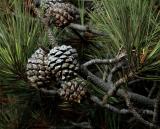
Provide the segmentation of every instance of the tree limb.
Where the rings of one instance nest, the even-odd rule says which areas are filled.
[[[97,59],[89,61],[82,65],[81,64],[81,69],[82,73],[86,76],[88,80],[92,82],[94,84],[105,90],[107,93],[110,88],[110,87],[109,83],[106,82],[89,71],[87,67],[90,65],[97,64],[108,64],[117,62],[121,60],[121,58],[117,56],[116,58],[110,59],[100,60],[102,59]],[[129,97],[134,101],[142,104],[149,107],[153,107],[155,101],[152,99],[150,99],[146,97],[135,93],[129,92],[128,93]],[[120,79],[118,82],[117,81],[115,85],[121,85],[125,83],[127,81],[126,78],[124,78]],[[122,97],[124,93],[125,93],[123,89],[117,89],[119,90],[115,93],[119,96]],[[126,56],[124,55],[122,56],[120,57],[122,57]]]
[[[87,67],[94,64],[111,64],[119,62],[123,59],[126,58],[127,54],[126,56],[126,53],[123,53],[119,55],[114,58],[110,59],[93,59],[83,64],[84,67]]]
[[[97,104],[101,106],[106,108],[111,111],[119,114],[128,114],[131,112],[127,109],[119,109],[109,104],[105,104],[105,106],[103,103],[99,98],[95,96],[91,96],[90,99]]]
[[[92,95],[90,98],[92,101],[101,106],[104,107],[113,112],[116,113],[124,115],[131,114],[131,112],[127,109],[123,108],[125,109],[119,109],[116,107],[109,104],[105,104],[105,106],[102,101],[96,96]],[[144,115],[149,115],[153,116],[154,112],[151,110],[143,110],[140,112]]]
[[[155,101],[154,109],[153,122],[155,124],[159,126],[160,126],[160,87]]]
[[[127,91],[125,91],[125,94],[124,92],[123,97],[125,101],[128,108],[135,118],[141,122],[142,123],[148,126],[148,127],[152,127],[156,129],[159,129],[160,127],[159,127],[156,125],[150,122],[145,120],[146,119],[143,119],[141,115],[135,110],[130,101],[130,99]]]
[[[53,95],[54,95],[58,94],[57,90],[49,90],[42,88],[40,88],[40,91],[46,94]]]
[[[157,84],[155,81],[154,84],[152,88],[151,87],[150,91],[148,95],[148,98],[151,98],[153,93],[157,87],[156,83]]]
[[[78,123],[72,122],[68,122],[71,123],[73,126],[87,129],[92,129],[93,128],[89,122],[82,122]]]
[[[93,128],[89,122],[83,122],[77,123],[70,121],[69,122],[71,125],[66,126],[68,125],[64,126],[66,125],[62,126],[57,126],[54,127],[52,126],[47,129],[74,129],[81,128],[85,129],[83,128],[88,129],[93,129]]]
[[[114,95],[119,88],[121,86],[116,84],[114,86],[112,79],[114,73],[120,68],[122,68],[122,66],[126,63],[122,62],[120,62],[116,64],[111,70],[109,74],[107,80],[108,85],[109,83],[110,88],[107,93],[103,98],[103,102],[104,104],[107,103],[109,97],[113,96],[113,93]]]
[[[148,115],[152,115],[153,117],[154,112],[151,110],[142,110],[142,114],[146,115],[144,114]]]
[[[93,29],[88,26],[81,25],[79,24],[71,23],[69,26],[70,28],[75,29],[79,31],[86,32],[90,32],[94,34],[102,36],[106,36],[107,34],[102,33],[104,32],[98,32],[98,31]]]

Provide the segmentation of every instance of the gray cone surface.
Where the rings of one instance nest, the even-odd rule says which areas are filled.
[[[48,55],[48,66],[50,67],[52,75],[57,81],[62,81],[69,80],[77,75],[77,73],[79,69],[79,64],[77,60],[78,55],[76,49],[74,49],[70,46],[62,45],[63,46],[55,47],[52,49],[50,51]]]
[[[47,55],[43,49],[39,48],[39,49],[35,51],[35,52],[28,60],[27,66],[26,68],[27,78],[31,85],[32,86],[37,88],[42,87],[48,86],[47,85],[49,82],[50,84],[50,78],[51,80],[50,76],[51,72],[50,74],[50,68],[48,66],[48,59]]]

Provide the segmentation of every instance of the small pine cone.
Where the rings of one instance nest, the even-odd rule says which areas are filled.
[[[46,21],[48,24],[49,25],[54,24],[58,27],[62,27],[62,28],[68,25],[72,22],[73,22],[79,17],[79,13],[77,8],[73,5],[69,3],[64,3],[60,1],[59,2],[55,2],[55,0],[51,1],[50,1],[45,4],[44,11],[44,17]]]
[[[60,96],[61,96],[67,101],[77,102],[80,103],[80,101],[81,101],[83,97],[85,97],[87,91],[86,88],[87,82],[86,84],[85,80],[77,77],[69,81],[67,81],[61,84],[61,89],[60,87],[59,92]]]
[[[31,56],[32,57],[28,59],[27,68],[27,77],[29,81],[31,84],[31,86],[38,88],[46,86],[50,81],[51,77],[50,67],[49,69],[48,64],[48,58],[46,52],[40,48],[39,49],[35,51],[35,53]]]
[[[79,69],[79,64],[77,60],[78,55],[76,49],[74,49],[70,46],[63,45],[61,46],[55,47],[52,49],[50,51],[48,55],[48,66],[50,67],[52,75],[57,81],[63,81],[68,80],[78,75],[77,74],[77,73]]]

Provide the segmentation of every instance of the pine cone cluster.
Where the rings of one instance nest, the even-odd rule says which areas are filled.
[[[51,49],[49,53],[47,53],[42,49],[40,48],[37,50],[35,52],[28,60],[27,67],[27,77],[31,85],[32,86],[38,88],[49,86],[51,80],[56,80],[60,85],[58,92],[61,97],[68,101],[76,102],[80,103],[81,99],[85,96],[86,90],[86,82],[81,78],[77,75],[79,68],[79,64],[77,60],[78,56],[76,49],[75,49],[70,46],[64,45],[60,45],[62,46],[53,47],[55,48]]]
[[[86,92],[86,82],[82,79],[78,77],[75,78],[69,81],[67,81],[61,84],[61,89],[60,87],[59,92],[60,96],[62,96],[65,100],[69,101],[76,102],[80,103],[81,99],[85,96]]]
[[[64,27],[68,25],[72,22],[76,20],[79,16],[79,13],[77,8],[73,5],[69,3],[64,3],[63,1],[59,0],[48,0],[44,5],[43,3],[44,13],[44,19],[45,17],[47,24],[48,22],[48,25],[54,24],[58,27]]]
[[[26,71],[28,80],[33,87],[39,88],[44,87],[42,88],[47,88],[53,79],[55,81],[59,84],[59,88],[58,92],[61,97],[68,101],[76,102],[80,103],[81,99],[85,96],[86,90],[85,85],[86,87],[86,85],[85,81],[81,78],[78,77],[79,64],[77,58],[78,58],[78,54],[76,50],[70,46],[64,45],[60,45],[62,46],[56,46],[49,51],[49,53],[46,53],[43,49],[39,48],[28,60]],[[77,8],[73,5],[69,3],[66,3],[61,0],[42,0],[40,4],[40,8],[44,11],[43,14],[38,10],[37,9],[39,6],[39,1],[38,1],[34,3],[36,8],[34,8],[37,15],[41,17],[41,15],[43,15],[43,19],[50,28],[50,24],[54,24],[58,27],[64,27],[68,25],[79,17],[79,13]]]
[[[50,68],[52,73],[53,74],[51,75],[55,77],[57,81],[63,81],[68,80],[72,78],[77,75],[78,70],[79,68],[79,64],[77,60],[78,55],[76,49],[74,49],[70,46],[63,45],[61,46],[55,47],[52,49],[50,51],[48,55],[48,65]]]
[[[47,55],[45,51],[43,49],[39,48],[39,49],[35,51],[35,53],[31,56],[32,57],[28,59],[27,70],[27,77],[32,86],[37,88],[45,86],[48,84],[49,84],[51,77],[50,72],[50,68],[48,66],[48,62]]]

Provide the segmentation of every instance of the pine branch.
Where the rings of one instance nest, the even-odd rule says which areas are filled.
[[[160,88],[159,88],[157,96],[155,102],[154,109],[153,122],[154,124],[160,126]]]
[[[49,90],[42,88],[41,87],[40,91],[46,94],[53,95],[54,95],[58,94],[57,90]]]
[[[113,106],[109,104],[103,104],[103,100],[102,102],[97,96],[91,96],[90,99],[97,104],[101,106],[106,108],[111,111],[119,114],[130,114],[130,111],[127,109],[119,109],[114,106]]]
[[[69,26],[70,28],[75,29],[82,32],[90,32],[90,33],[102,36],[105,36],[108,35],[102,32],[98,32],[97,30],[93,29],[88,26],[81,25],[79,24],[71,23]]]
[[[132,113],[127,109],[123,108],[124,109],[119,109],[116,107],[109,104],[103,104],[103,100],[102,102],[97,96],[92,95],[90,98],[92,101],[99,105],[99,106],[104,107],[111,111],[115,113],[121,114],[125,115],[130,114]],[[151,110],[143,110],[140,112],[144,115],[149,115],[153,116],[154,112]]]
[[[98,64],[111,64],[120,62],[122,59],[126,58],[127,54],[126,56],[126,53],[122,53],[118,55],[114,58],[110,59],[93,59],[89,61],[82,65],[85,67],[87,67],[91,65]]]
[[[73,129],[82,128],[89,129],[93,129],[93,128],[89,122],[83,122],[77,123],[70,121],[69,120],[69,124],[72,124],[70,125],[66,126],[68,125],[64,126],[52,127],[52,126],[48,128],[51,129]]]
[[[148,95],[148,98],[152,98],[150,97],[154,94],[153,93],[157,87],[156,83],[157,84],[155,81],[154,84],[150,91]]]
[[[122,68],[125,63],[124,62],[120,62],[112,68],[109,74],[107,79],[107,83],[111,85],[109,85],[110,87],[110,88],[107,93],[103,98],[103,102],[104,104],[107,103],[108,98],[112,96],[114,95],[112,94],[115,94],[118,89],[119,89],[120,85],[114,85],[113,82],[112,78],[114,73],[120,68]]]
[[[112,82],[112,78],[114,73],[115,73],[120,67],[121,69],[124,64],[124,62],[120,62],[114,66],[111,70],[108,76],[107,81],[108,82]]]
[[[82,73],[86,76],[89,81],[103,89],[105,89],[103,90],[107,92],[109,91],[111,86],[110,85],[110,84],[106,82],[89,71],[87,67],[90,65],[97,64],[111,64],[119,61],[124,57],[125,53],[124,55],[122,54],[123,56],[117,56],[116,58],[110,59],[104,59],[106,60],[98,59],[94,59],[85,63],[86,64],[81,65],[81,69]],[[137,102],[150,107],[153,107],[155,101],[146,97],[135,93],[129,92],[128,93],[129,97],[135,102]],[[123,84],[129,79],[125,77],[120,79],[114,84],[116,88],[117,86],[118,88],[118,86]],[[122,97],[124,93],[125,93],[123,89],[117,89],[119,90],[115,93],[119,96]],[[128,76],[133,76],[133,73],[131,73],[127,76],[130,77]]]
[[[129,82],[128,81],[128,85],[131,85],[138,82],[142,81],[144,79],[136,79],[134,80],[133,80]]]
[[[156,125],[148,121],[147,121],[143,118],[142,117],[134,108],[131,103],[130,98],[127,91],[125,91],[125,94],[124,92],[123,97],[129,110],[135,118],[141,122],[142,123],[149,127],[152,127],[156,129],[159,129],[160,127],[159,127]]]
[[[72,32],[79,37],[79,39],[83,42],[87,44],[88,43],[86,39],[76,30],[72,28],[71,27]]]
[[[142,114],[146,115],[144,114],[148,115],[152,115],[153,117],[154,112],[151,110],[144,110],[143,109]]]
[[[92,129],[93,128],[89,122],[82,122],[78,123],[72,122],[68,122],[71,123],[73,126],[87,129]]]

